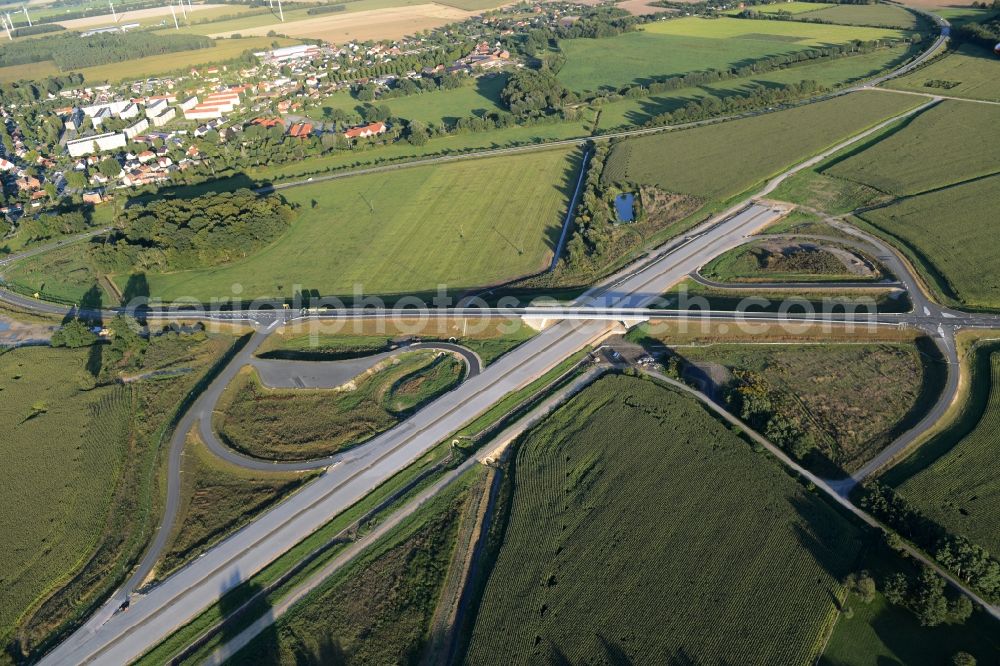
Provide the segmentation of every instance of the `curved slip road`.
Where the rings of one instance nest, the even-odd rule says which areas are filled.
[[[714,288],[730,290],[752,290],[771,289],[782,290],[801,289],[806,290],[829,289],[864,289],[880,290],[905,289],[904,283],[898,280],[836,281],[805,281],[797,282],[787,281],[749,282],[745,281],[725,282],[709,279],[702,274],[703,266],[690,275],[691,279],[702,285]],[[778,239],[827,242],[848,246],[863,252],[879,252],[872,244],[864,242],[858,237],[844,238],[814,234],[776,233],[756,236],[748,240],[744,245]]]

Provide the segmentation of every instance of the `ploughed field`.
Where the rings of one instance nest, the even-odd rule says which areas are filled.
[[[573,399],[527,436],[516,452],[509,520],[477,614],[467,656],[467,663],[672,663],[807,663],[816,657],[836,611],[833,600],[858,551],[858,532],[835,511],[785,473],[767,453],[760,453],[715,419],[694,399],[644,380],[614,376],[603,378]]]

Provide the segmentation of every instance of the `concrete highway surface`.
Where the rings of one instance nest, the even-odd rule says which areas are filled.
[[[253,355],[268,334],[294,320],[412,316],[393,310],[300,310],[265,309],[240,312],[150,312],[147,318],[255,322],[259,329],[183,416],[172,440],[168,466],[168,498],[163,522],[136,573],[89,621],[43,658],[42,664],[123,664],[134,660],[325,523],[511,393],[522,388],[583,347],[599,343],[621,321],[690,317],[689,313],[648,308],[662,293],[711,259],[745,241],[746,237],[783,215],[784,211],[759,201],[790,176],[920,110],[924,105],[873,127],[772,179],[755,197],[742,202],[589,290],[569,307],[501,308],[451,308],[413,313],[413,316],[520,316],[539,324],[556,322],[467,380],[399,425],[342,454],[315,463],[322,475],[157,585],[128,597],[154,567],[176,516],[179,497],[180,452],[187,433],[197,424],[213,452],[242,464],[282,470],[282,465],[246,458],[224,447],[211,432],[211,413],[223,390],[241,368],[253,361]],[[711,312],[708,318],[756,321],[856,321],[882,326],[918,326],[932,334],[952,366],[946,392],[925,419],[845,483],[855,483],[897,456],[937,420],[953,399],[958,379],[954,332],[957,328],[995,326],[998,319],[947,310],[923,297],[916,280],[902,265],[902,272],[890,267],[910,291],[916,309],[909,314],[823,315]],[[67,309],[3,292],[2,298],[25,308],[62,314]],[[929,57],[930,51],[894,74],[905,72]],[[932,50],[945,43],[946,23]],[[843,95],[888,78],[839,92]],[[115,612],[130,597],[128,611]],[[893,250],[886,252],[903,265]],[[838,488],[842,497],[849,484]]]

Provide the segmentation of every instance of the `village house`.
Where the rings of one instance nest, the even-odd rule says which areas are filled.
[[[344,132],[344,136],[348,139],[365,138],[382,134],[387,131],[387,125],[383,122],[374,122],[366,125],[352,128]]]

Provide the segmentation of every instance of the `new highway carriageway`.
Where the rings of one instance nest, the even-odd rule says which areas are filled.
[[[145,316],[151,319],[249,320],[258,327],[252,338],[187,412],[176,430],[180,441],[196,425],[211,435],[210,414],[227,382],[252,358],[253,351],[279,326],[298,319],[417,316],[522,316],[544,330],[393,428],[338,457],[318,463],[324,470],[320,477],[142,595],[132,593],[158,559],[173,520],[169,506],[157,534],[133,576],[89,620],[43,658],[43,664],[126,663],[133,661],[301,540],[514,391],[524,387],[577,351],[600,342],[622,322],[629,323],[655,318],[690,317],[690,313],[650,308],[668,289],[717,256],[745,242],[748,236],[782,216],[784,211],[760,201],[784,179],[924,108],[918,107],[856,135],[772,179],[760,192],[590,289],[569,307],[501,308],[451,308],[412,313],[383,310],[288,310],[272,308],[239,312],[148,311]],[[912,292],[913,312],[901,314],[827,315],[709,312],[698,316],[750,321],[853,321],[875,326],[917,326],[931,334],[950,364],[949,379],[940,399],[924,419],[851,478],[829,486],[843,498],[854,484],[893,460],[941,417],[954,398],[958,383],[958,361],[954,335],[959,328],[991,328],[1000,323],[996,318],[947,310]],[[4,291],[0,297],[19,306],[51,312],[66,309]],[[168,484],[176,486],[179,473],[179,446],[171,446]],[[909,292],[915,279],[901,276]],[[125,601],[130,601],[127,612],[118,612]],[[987,606],[988,611],[999,617],[997,609]]]

